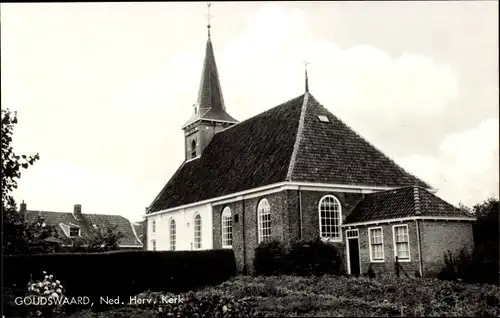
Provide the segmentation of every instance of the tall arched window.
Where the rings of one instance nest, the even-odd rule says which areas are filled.
[[[197,249],[201,249],[202,247],[202,222],[201,217],[199,214],[195,214],[197,215],[194,218],[194,248]]]
[[[222,238],[222,247],[225,248],[231,248],[232,246],[232,221],[231,210],[229,207],[225,207],[222,212],[221,218]]]
[[[175,251],[176,249],[176,224],[174,219],[172,218],[169,223],[169,236],[170,250]]]
[[[196,157],[196,141],[194,138],[191,143],[191,157],[194,158]]]
[[[271,238],[271,218],[270,207],[269,203],[267,199],[262,199],[259,203],[257,208],[258,220],[258,243],[269,241]]]
[[[341,205],[339,201],[335,196],[331,195],[326,195],[320,200],[318,209],[319,211],[319,222],[320,236],[324,238],[330,239],[336,241],[341,241],[341,225],[342,221],[341,210]]]

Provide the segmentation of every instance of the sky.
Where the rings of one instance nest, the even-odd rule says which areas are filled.
[[[304,60],[308,61],[310,91],[325,107],[403,167],[438,189],[437,195],[453,204],[473,205],[499,193],[498,1],[363,2],[214,2],[211,8],[212,39],[227,111],[241,121],[304,93]],[[120,214],[133,221],[140,221],[145,210],[184,159],[183,126],[192,113],[197,96],[207,35],[207,8],[204,2],[144,3],[1,3],[1,107],[19,111],[13,141],[16,152],[25,154],[40,153],[40,160],[23,173],[14,196],[18,202],[25,201],[29,209],[71,212],[74,204],[81,204],[83,213]]]

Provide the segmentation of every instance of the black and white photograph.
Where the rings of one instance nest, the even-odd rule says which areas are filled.
[[[498,1],[295,1],[157,2],[16,2],[0,3],[1,57],[2,259],[2,317],[496,317],[500,316],[499,215],[499,70]]]

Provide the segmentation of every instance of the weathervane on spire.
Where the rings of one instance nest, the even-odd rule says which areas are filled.
[[[307,67],[310,63],[307,61],[302,62],[304,63],[305,69],[305,90],[308,94],[309,91],[308,76],[307,70]]]
[[[207,22],[208,35],[210,38],[210,30],[211,26],[210,21],[211,17],[212,17],[214,16],[210,14],[210,8],[212,4],[209,2],[207,2],[207,18],[208,24]]]

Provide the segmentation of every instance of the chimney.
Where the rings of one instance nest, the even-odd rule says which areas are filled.
[[[24,214],[23,215],[25,214],[27,210],[27,206],[25,202],[24,203],[24,199],[20,205],[20,214]]]
[[[82,218],[82,209],[80,204],[75,204],[74,206],[74,210],[73,215],[76,220],[81,220]]]

